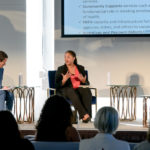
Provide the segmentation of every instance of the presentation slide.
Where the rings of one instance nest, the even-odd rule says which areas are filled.
[[[107,35],[109,36],[114,35],[150,35],[150,0],[63,0],[63,13],[62,19],[63,35],[70,36],[98,35],[102,36]]]

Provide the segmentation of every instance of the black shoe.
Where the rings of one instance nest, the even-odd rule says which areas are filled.
[[[82,120],[83,123],[88,123],[91,119],[89,116],[86,120]]]

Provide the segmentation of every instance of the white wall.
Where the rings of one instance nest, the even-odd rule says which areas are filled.
[[[35,121],[37,121],[42,108],[47,98],[48,78],[47,79],[48,72],[46,72],[50,69],[52,70],[54,67],[54,1],[52,0],[51,1],[47,0],[25,0],[27,1],[26,5],[27,23],[27,60],[26,58],[27,64],[27,85],[30,86],[34,86],[35,88]],[[49,20],[53,21],[50,24]]]
[[[46,70],[53,70],[54,68],[54,1],[56,0],[43,0],[43,68]]]

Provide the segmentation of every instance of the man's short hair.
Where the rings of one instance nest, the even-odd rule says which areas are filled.
[[[110,107],[102,107],[97,113],[95,118],[94,125],[99,131],[104,133],[108,133],[112,134],[118,127],[119,121],[118,112],[114,109],[116,108]]]
[[[0,50],[0,61],[1,63],[4,59],[8,58],[8,56],[5,52]]]

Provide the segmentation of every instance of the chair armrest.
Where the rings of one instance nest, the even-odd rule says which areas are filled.
[[[56,93],[56,89],[54,88],[47,88],[47,97],[49,97],[50,96],[49,91],[54,91],[54,96]]]
[[[94,90],[95,94],[95,97],[97,97],[97,88],[88,87],[90,88],[88,89]]]
[[[90,87],[89,85],[81,85],[78,87],[86,88],[90,88],[88,89],[94,90],[95,94],[95,97],[97,97],[97,88]]]
[[[54,88],[47,88],[47,96],[49,97],[50,96],[49,93],[50,90],[54,91],[54,94],[56,94],[56,89]],[[96,98],[97,96],[97,88],[88,87],[89,89],[94,90]]]

